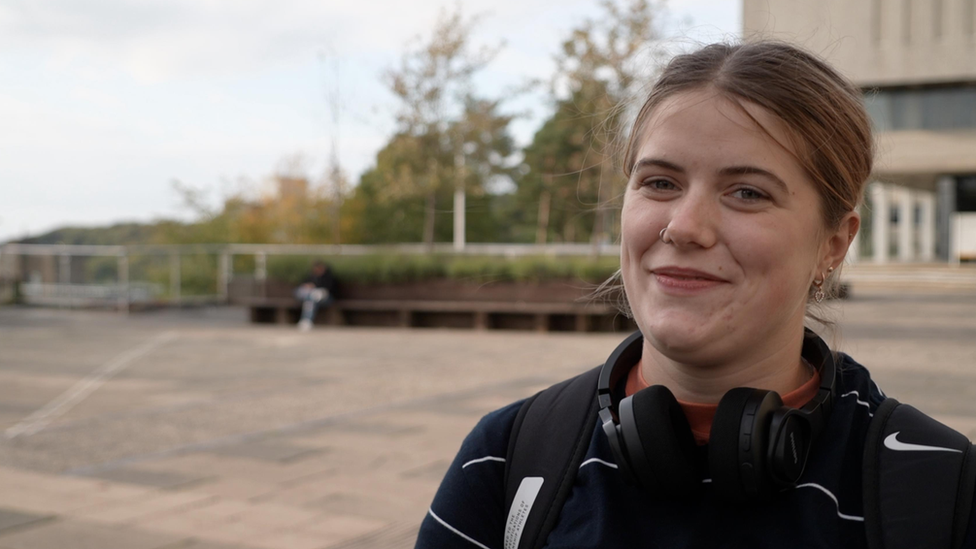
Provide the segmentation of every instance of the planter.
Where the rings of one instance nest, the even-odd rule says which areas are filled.
[[[588,300],[597,285],[593,283],[576,280],[474,282],[450,279],[435,279],[433,280],[399,283],[364,284],[340,281],[336,290],[336,299],[369,300],[467,301],[516,302],[537,303],[572,303]],[[285,299],[293,296],[294,286],[270,279],[262,285],[249,277],[235,277],[230,286],[229,292],[231,301],[240,301],[252,298]]]
[[[477,301],[545,303],[562,302],[575,302],[592,294],[597,285],[577,280],[475,282],[447,279],[441,279],[417,282],[388,284],[367,284],[343,283],[337,292],[340,298],[353,299],[393,299],[439,301]]]
[[[477,283],[446,279],[389,284],[366,284],[344,283],[337,286],[336,301],[316,320],[324,324],[342,325],[493,329],[552,331],[629,331],[635,329],[633,322],[619,313],[607,300],[591,297],[597,285],[576,280]],[[293,298],[291,285],[273,281],[262,283],[243,279],[232,282],[230,289],[231,301],[250,306],[252,322],[295,323],[299,314],[299,303]]]

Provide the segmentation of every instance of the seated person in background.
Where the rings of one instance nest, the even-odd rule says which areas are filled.
[[[295,297],[302,302],[302,314],[298,325],[299,329],[306,331],[311,329],[318,307],[327,307],[333,300],[335,280],[328,265],[320,260],[315,260],[311,272],[305,280],[295,291]]]

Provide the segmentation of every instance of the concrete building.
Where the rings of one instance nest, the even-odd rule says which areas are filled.
[[[865,91],[865,103],[875,126],[878,149],[875,172],[866,198],[865,221],[859,245],[862,261],[889,262],[976,261],[976,0],[743,0],[743,37],[763,36],[792,41],[822,55]]]

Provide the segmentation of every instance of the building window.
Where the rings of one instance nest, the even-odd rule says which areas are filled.
[[[947,86],[919,88],[884,89],[869,91],[865,94],[865,107],[871,117],[875,129],[879,131],[976,129],[976,82]]]
[[[956,211],[963,212],[976,212],[976,175],[962,176],[956,178]]]

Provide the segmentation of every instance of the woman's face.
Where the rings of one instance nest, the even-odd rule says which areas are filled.
[[[789,142],[783,123],[763,108],[746,102],[741,107],[710,89],[679,93],[659,104],[646,124],[626,192],[622,214],[621,269],[628,299],[640,329],[654,348],[674,361],[716,363],[767,350],[772,354],[787,341],[795,341],[803,322],[810,282],[828,267],[824,258],[829,237],[822,221],[819,195],[791,152],[781,144]],[[760,121],[773,137],[759,128],[749,115]],[[658,235],[666,226],[668,245]]]

